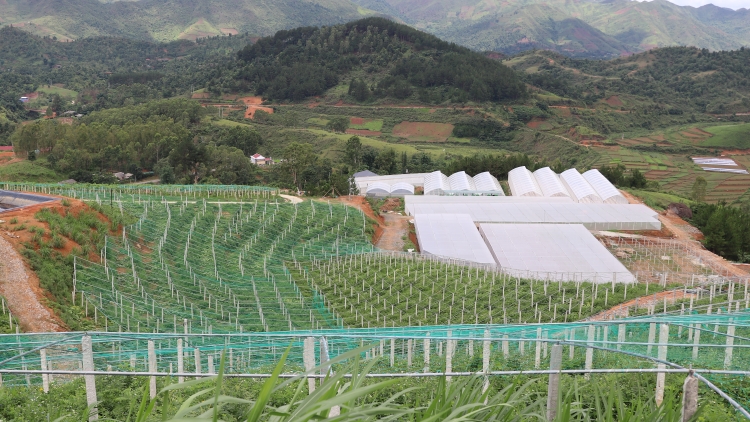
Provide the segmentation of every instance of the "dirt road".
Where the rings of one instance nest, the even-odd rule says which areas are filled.
[[[381,249],[395,251],[403,251],[404,245],[405,244],[404,239],[408,234],[409,228],[408,223],[409,217],[400,215],[393,213],[387,213],[383,216],[385,225],[383,228],[383,232],[375,245],[376,246]]]
[[[65,331],[61,326],[52,312],[41,303],[42,293],[37,277],[24,263],[21,257],[6,238],[8,234],[3,231],[0,235],[0,254],[3,258],[0,264],[0,295],[4,296],[11,312],[18,320],[23,332],[60,332]]]

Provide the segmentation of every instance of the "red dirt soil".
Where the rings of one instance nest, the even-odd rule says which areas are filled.
[[[398,137],[413,138],[429,138],[425,141],[438,142],[445,142],[451,134],[453,130],[453,124],[437,123],[413,122],[403,121],[403,122],[395,126],[392,131],[393,135]]]
[[[350,121],[352,125],[361,125],[365,123],[365,119],[364,118],[356,117],[352,117],[351,116]]]
[[[261,97],[254,96],[256,97],[247,97],[239,98],[247,107],[245,114],[245,118],[249,119],[253,119],[255,115],[256,111],[261,110],[270,114],[273,114],[273,108],[260,106],[263,101]]]
[[[624,103],[620,100],[618,96],[611,96],[605,100],[605,103],[611,106],[619,107],[624,105]]]
[[[629,315],[629,309],[636,307],[636,299],[639,308],[646,308],[650,306],[654,306],[658,309],[659,304],[663,304],[664,300],[668,303],[673,303],[677,300],[685,298],[688,299],[697,295],[689,293],[687,294],[683,291],[665,291],[653,295],[641,297],[629,301],[602,312],[587,319],[589,321],[601,321],[613,319],[617,317],[624,317]]]
[[[47,224],[36,219],[34,215],[42,209],[49,209],[62,215],[67,211],[76,214],[91,209],[83,202],[75,199],[65,198],[70,204],[67,208],[60,202],[55,202],[36,205],[16,210],[12,210],[2,213],[1,217],[5,222],[0,227],[0,236],[12,246],[20,254],[24,248],[23,243],[32,241],[33,235],[28,229],[32,226],[41,227],[47,232],[44,237],[46,241],[50,239],[49,228]],[[67,331],[65,324],[45,304],[55,299],[41,287],[37,275],[23,262],[28,280],[28,286],[36,297],[40,305],[48,311],[49,315],[41,315],[32,311],[33,307],[19,307],[15,314],[25,331],[40,331],[39,327],[57,326],[49,329],[53,329],[57,331]],[[69,255],[79,244],[63,236],[65,243],[63,247],[55,250],[64,255]],[[92,251],[87,259],[95,262],[99,261],[99,255]],[[98,213],[98,218],[104,223],[109,224],[107,218]],[[21,225],[25,225],[27,229],[16,231],[12,229]],[[35,195],[48,196],[54,198],[63,198],[58,196],[35,193]],[[10,224],[10,220],[14,218],[18,219],[18,224]]]
[[[205,92],[201,93],[193,93],[191,97],[193,99],[209,99],[210,97],[210,93],[206,93]]]
[[[347,129],[345,133],[349,134],[367,136],[379,136],[383,134],[381,133],[383,132],[358,129]]]

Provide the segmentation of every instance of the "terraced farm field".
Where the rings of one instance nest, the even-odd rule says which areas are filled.
[[[320,297],[305,298],[291,279],[287,264],[296,260],[315,260],[373,250],[366,237],[365,216],[353,208],[310,201],[295,205],[268,201],[244,202],[184,201],[151,201],[123,203],[123,209],[141,217],[136,224],[125,229],[122,239],[108,239],[103,256],[104,265],[81,260],[76,261],[76,294],[82,296],[89,313],[107,330],[143,332],[184,332],[203,333],[265,331],[336,327],[342,324],[322,307]]]

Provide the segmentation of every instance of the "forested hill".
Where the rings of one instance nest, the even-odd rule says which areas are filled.
[[[15,28],[0,28],[0,113],[12,121],[24,120],[26,113],[18,99],[22,95],[33,92],[39,87],[58,86],[66,89],[56,91],[52,87],[50,93],[58,93],[68,100],[76,100],[76,107],[68,106],[79,112],[85,113],[96,109],[114,107],[189,93],[191,85],[200,88],[206,84],[211,70],[225,62],[236,60],[236,52],[252,41],[252,37],[244,35],[205,38],[193,42],[184,40],[167,43],[156,43],[111,37],[87,38],[70,42],[59,42],[47,37],[39,37]],[[40,105],[31,103],[32,108]]]
[[[209,36],[235,34],[248,32],[256,36],[269,35],[278,30],[307,25],[329,25],[359,18],[369,12],[346,0],[158,0],[122,1],[104,3],[97,0],[2,0],[0,4],[0,25],[13,25],[38,35],[47,35],[61,39],[75,39],[98,36],[113,36],[155,41],[170,41],[178,39],[195,39]]]
[[[481,54],[414,29],[382,18],[368,18],[342,25],[319,28],[309,27],[280,31],[272,37],[263,38],[241,50],[232,77],[225,76],[220,80],[221,90],[237,92],[253,91],[267,99],[296,101],[322,94],[343,79],[349,79],[349,93],[361,102],[388,97],[403,100],[411,97],[425,103],[473,101],[498,101],[522,98],[525,94],[525,86],[515,72],[500,63]]]
[[[743,48],[732,51],[711,52],[705,49],[682,47],[660,48],[624,58],[607,61],[573,59],[555,53],[539,51],[526,53],[506,61],[511,67],[525,73],[527,82],[561,96],[591,103],[616,96],[620,97],[614,102],[631,109],[637,104],[642,107],[650,104],[672,114],[688,112],[727,114],[750,111],[750,49]]]

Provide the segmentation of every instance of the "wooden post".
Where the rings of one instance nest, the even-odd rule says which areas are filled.
[[[667,359],[667,347],[669,336],[669,324],[661,324],[660,329],[658,352],[658,359],[663,361]],[[657,406],[661,406],[664,396],[665,381],[666,373],[662,372],[657,372],[656,389],[656,402]],[[667,366],[663,363],[658,363],[657,365],[658,369],[665,369]]]
[[[503,355],[505,359],[509,359],[509,346],[508,335],[504,335],[503,337],[502,346]]]
[[[595,333],[596,333],[594,325],[589,325],[588,329],[586,354],[585,357],[585,369],[588,370],[592,369],[593,363],[593,354],[594,350],[589,346],[593,346],[595,339]],[[590,380],[590,373],[587,373],[584,375],[586,380]]]
[[[40,356],[41,370],[46,372],[48,368],[47,361],[46,349],[40,349]],[[49,393],[49,375],[44,373],[42,374],[43,388],[43,393]]]
[[[177,339],[177,354],[178,352],[177,360],[178,370],[177,368],[178,373],[184,373],[184,364],[183,339]],[[184,383],[184,377],[179,375],[178,379],[178,383]]]
[[[683,393],[681,417],[681,422],[687,422],[691,420],[697,411],[698,405],[698,397],[699,383],[698,379],[694,377],[691,371],[684,381],[683,388]]]
[[[556,373],[550,373],[548,387],[547,410],[547,421],[555,421],[557,414],[557,410],[559,398],[559,390],[560,372]],[[562,345],[558,344],[554,344],[552,347],[550,361],[550,370],[558,371],[561,370],[562,358]]]
[[[727,329],[727,333],[725,353],[724,368],[728,370],[731,368],[733,349],[734,338],[735,332],[735,327],[730,319],[730,324]]]
[[[424,372],[429,372],[430,362],[430,340],[429,338],[425,338],[423,342],[424,354]]]
[[[156,358],[154,341],[149,339],[148,344],[148,360],[149,372],[153,373],[157,372]],[[156,396],[157,393],[156,388],[156,376],[149,376],[149,384],[150,398],[153,400]]]
[[[89,417],[89,421],[94,421],[98,420],[98,409],[96,408],[97,398],[95,379],[95,375],[84,375],[86,390],[87,406],[88,404],[90,410]],[[90,336],[84,335],[82,338],[82,358],[83,356],[82,367],[83,371],[94,371],[92,340]]]
[[[207,359],[207,373],[211,375],[215,374],[214,362],[214,358],[213,354],[208,354]]]

